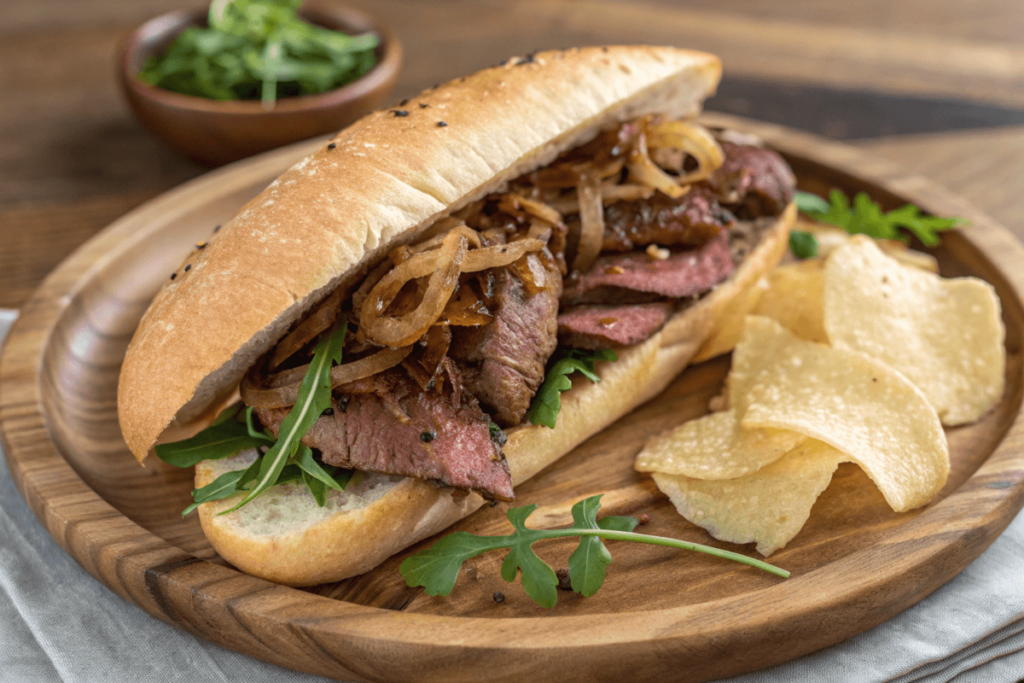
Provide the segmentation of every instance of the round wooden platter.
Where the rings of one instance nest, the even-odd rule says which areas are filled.
[[[794,573],[788,581],[733,563],[658,547],[611,542],[612,562],[604,588],[590,599],[562,591],[557,607],[545,611],[499,577],[500,552],[470,561],[451,596],[432,598],[405,586],[397,570],[404,553],[363,576],[306,590],[288,588],[245,575],[220,560],[203,537],[195,516],[180,518],[192,487],[191,471],[178,471],[152,459],[141,469],[126,450],[117,425],[115,398],[120,361],[136,324],[155,292],[191,249],[268,182],[314,146],[307,142],[227,167],[176,189],[129,214],[95,237],[54,271],[23,310],[0,360],[0,432],[16,485],[55,539],[95,577],[157,618],[227,647],[283,666],[347,680],[507,681],[536,677],[542,680],[709,680],[776,664],[833,644],[883,622],[950,580],[986,548],[1024,505],[1024,429],[1021,425],[1024,249],[1009,232],[949,193],[841,145],[753,122],[709,116],[710,121],[756,132],[787,156],[806,190],[867,191],[889,209],[910,201],[936,214],[966,216],[974,227],[946,236],[936,255],[946,276],[974,274],[994,284],[1002,300],[1007,336],[1006,394],[997,408],[975,425],[948,430],[953,469],[946,489],[927,507],[901,516],[892,512],[864,474],[853,465],[842,465],[800,535],[770,560]],[[633,472],[632,459],[648,435],[705,412],[728,369],[727,357],[690,368],[658,397],[590,440],[517,490],[518,504],[538,503],[533,525],[565,523],[571,503],[589,494],[605,493],[604,513],[649,515],[644,531],[755,553],[752,548],[718,542],[679,516],[646,476]],[[456,527],[481,533],[508,533],[503,506],[482,509]],[[565,566],[573,541],[541,543],[537,550],[554,568]]]

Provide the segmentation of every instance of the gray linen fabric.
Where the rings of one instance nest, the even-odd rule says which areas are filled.
[[[5,460],[0,456],[0,681],[87,683],[141,681],[149,683],[246,681],[250,683],[311,683],[327,679],[289,671],[205,642],[149,616],[136,606],[122,600],[88,574],[56,544],[28,508],[11,482]],[[902,683],[967,683],[1017,681],[1024,673],[1024,514],[983,555],[954,580],[917,605],[868,632],[833,647],[781,666],[731,679],[731,683],[824,683],[890,681]],[[0,340],[5,334],[15,316],[0,310]]]

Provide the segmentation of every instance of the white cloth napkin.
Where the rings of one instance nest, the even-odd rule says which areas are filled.
[[[0,681],[87,683],[142,681],[149,683],[191,682],[310,683],[327,679],[286,670],[204,641],[154,618],[120,598],[88,574],[58,546],[32,514],[11,481],[5,459],[0,456]],[[890,681],[922,683],[1013,682],[1024,677],[1024,518],[1022,514],[983,555],[943,588],[884,624],[836,646],[774,668],[730,679],[730,683],[858,683]],[[14,312],[0,311],[0,341],[14,320]]]

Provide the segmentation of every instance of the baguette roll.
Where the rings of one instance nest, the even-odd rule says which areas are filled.
[[[127,444],[140,463],[167,427],[181,428],[224,403],[248,368],[277,343],[298,319],[337,288],[355,286],[393,247],[412,242],[438,220],[484,196],[504,189],[510,180],[541,167],[610,126],[652,113],[680,119],[695,115],[720,78],[720,62],[711,55],[672,48],[612,47],[541,53],[509,62],[422,93],[399,107],[367,116],[288,171],[245,206],[159,293],[137,329],[123,364],[118,394],[119,416]],[[475,493],[457,499],[430,481],[368,473],[360,483],[342,492],[328,491],[328,505],[319,509],[306,489],[294,484],[278,485],[230,515],[217,516],[238,501],[233,499],[203,504],[198,510],[204,531],[221,556],[245,572],[287,585],[315,585],[365,572],[396,552],[447,527],[478,508],[484,500]],[[503,450],[516,485],[530,477],[638,405],[659,393],[694,357],[730,304],[780,260],[796,210],[790,205],[728,279],[691,306],[674,314],[656,335],[619,353],[619,361],[599,364],[600,384],[577,380],[563,398],[556,429],[524,425],[510,429]],[[196,466],[196,486],[203,487],[225,471],[242,468],[256,455],[252,452]]]

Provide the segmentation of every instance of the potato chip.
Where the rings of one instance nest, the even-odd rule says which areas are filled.
[[[999,299],[991,285],[973,277],[948,280],[904,266],[885,256],[871,240],[857,235],[827,259],[824,291],[825,327],[835,347],[856,350],[876,358],[903,374],[924,393],[945,425],[971,423],[991,408],[1003,394],[1005,356],[1004,335]]]
[[[824,343],[828,341],[823,322],[822,308],[824,284],[824,260],[812,259],[778,267],[769,273],[767,289],[752,310],[752,314],[772,318],[802,339]]]
[[[902,264],[918,270],[930,272],[934,274],[938,274],[939,268],[937,259],[929,254],[908,248],[904,243],[897,241],[885,240],[876,242],[884,252]],[[889,245],[902,245],[901,248]]]
[[[689,521],[705,529],[715,538],[736,543],[757,542],[756,550],[765,556],[783,547],[796,535],[807,521],[813,504],[829,484],[839,464],[849,457],[820,441],[809,439],[782,458],[751,475],[722,481],[707,481],[660,473],[652,474],[657,485],[670,499],[678,511]]]
[[[708,480],[734,479],[755,472],[784,455],[806,439],[803,435],[792,432],[770,429],[742,429],[734,408],[686,422],[673,429],[650,440],[638,455],[635,464],[635,469],[644,472],[657,472]]]
[[[735,351],[729,389],[735,402],[741,394],[747,406],[741,420],[742,428],[772,428],[794,431],[819,440],[842,451],[863,468],[895,511],[900,512],[926,504],[943,486],[950,470],[947,441],[936,413],[922,393],[897,371],[859,352],[834,348],[799,339],[767,317],[748,317],[745,335]]]

